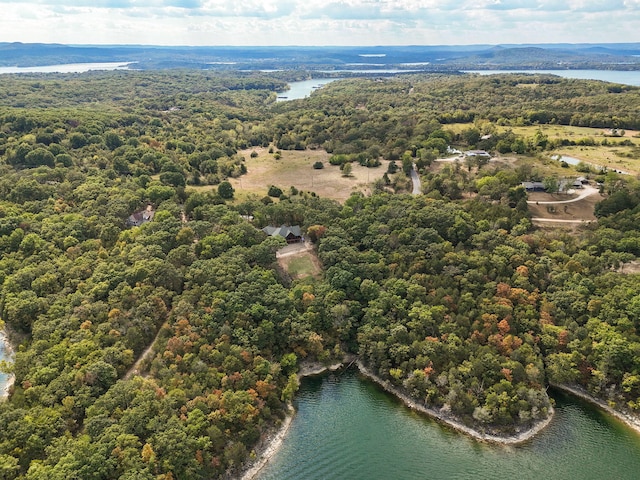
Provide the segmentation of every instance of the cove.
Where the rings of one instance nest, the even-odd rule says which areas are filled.
[[[359,375],[354,368],[344,372],[303,379],[294,404],[297,412],[281,447],[256,478],[262,480],[301,479],[436,479],[484,479],[507,478],[530,479],[636,479],[640,470],[640,436],[620,422],[583,401],[559,392],[553,392],[557,410],[552,423],[533,439],[519,446],[496,446],[477,442],[405,407],[394,397]]]
[[[290,82],[288,90],[277,92],[277,101],[291,100],[304,98],[308,96],[316,89],[320,88],[326,84],[341,79],[339,78],[316,78],[318,79],[313,79],[294,82]]]

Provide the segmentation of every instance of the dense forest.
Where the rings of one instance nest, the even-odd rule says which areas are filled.
[[[329,363],[354,353],[375,372],[421,402],[439,408],[476,429],[505,435],[527,427],[549,415],[548,383],[579,385],[618,408],[634,412],[640,409],[640,285],[636,275],[619,273],[619,267],[640,254],[640,185],[632,176],[601,174],[605,196],[596,211],[600,221],[577,232],[533,228],[521,182],[531,177],[537,166],[497,166],[481,162],[431,172],[425,167],[450,145],[516,153],[533,162],[556,145],[539,133],[528,139],[495,127],[549,123],[637,129],[640,88],[543,76],[419,76],[335,82],[305,100],[275,103],[276,91],[285,85],[283,76],[180,71],[7,76],[0,87],[0,314],[16,346],[13,389],[0,407],[0,477],[36,479],[214,478],[237,475],[260,439],[282,419],[297,387],[296,372],[303,361]],[[326,149],[343,163],[383,158],[423,167],[424,195],[395,194],[381,184],[370,197],[354,193],[344,204],[293,189],[274,203],[252,198],[234,200],[225,180],[247,173],[241,149],[259,146],[286,149]],[[313,241],[324,270],[322,277],[291,281],[275,267],[275,253],[286,242],[264,235],[261,226],[298,223]],[[151,206],[154,220],[131,228],[127,218]],[[153,353],[141,367],[135,362],[150,345]],[[450,123],[468,123],[460,134],[446,128]]]

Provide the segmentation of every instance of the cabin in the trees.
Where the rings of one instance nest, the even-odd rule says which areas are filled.
[[[146,209],[138,212],[136,212],[129,216],[126,222],[127,226],[131,227],[140,226],[152,220],[154,216],[155,212],[150,205]]]
[[[265,227],[261,230],[270,236],[280,236],[284,238],[289,244],[293,243],[304,242],[300,226],[287,226],[283,225],[279,227],[271,226]]]
[[[545,187],[543,183],[544,182],[534,181],[525,181],[527,182],[522,182],[522,186],[524,187],[527,192],[543,192],[545,191]]]

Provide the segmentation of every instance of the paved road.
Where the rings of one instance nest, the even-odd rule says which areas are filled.
[[[421,182],[418,174],[416,170],[416,166],[414,163],[412,171],[411,172],[411,177],[413,185],[412,195],[418,195],[422,194],[421,186]]]
[[[594,194],[599,192],[599,189],[588,185],[586,185],[581,191],[579,195],[572,199],[560,201],[536,201],[528,200],[527,203],[530,204],[548,205],[565,204],[575,202],[583,199]]]

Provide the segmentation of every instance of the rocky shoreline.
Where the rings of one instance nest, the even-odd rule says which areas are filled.
[[[279,429],[271,435],[264,441],[262,447],[255,448],[256,454],[256,458],[247,464],[244,471],[239,477],[242,480],[253,480],[267,464],[280,447],[285,438],[295,414],[295,410],[292,405],[289,405],[287,415]],[[313,376],[335,371],[352,362],[356,359],[354,355],[346,355],[343,359],[343,361],[326,366],[317,362],[310,362],[301,364],[297,377],[299,382],[303,377]]]
[[[267,464],[280,447],[288,431],[295,414],[295,411],[292,406],[289,406],[288,412],[282,424],[279,429],[264,441],[264,448],[262,449],[258,448],[260,451],[252,462],[248,463],[244,471],[239,478],[242,480],[253,480],[258,474]]]
[[[14,383],[15,379],[14,375],[10,374],[7,379],[4,385],[0,385],[0,400],[3,400],[9,397],[9,392]],[[0,332],[0,343],[3,343],[6,358],[11,358],[13,355],[13,349],[11,344],[3,328]]]
[[[418,404],[407,395],[373,373],[353,355],[346,355],[342,362],[326,366],[319,363],[307,363],[301,365],[298,375],[299,380],[308,376],[320,375],[328,372],[332,372],[355,363],[361,374],[378,384],[386,391],[400,399],[407,407],[425,414],[479,441],[507,445],[522,443],[530,439],[541,431],[551,422],[553,415],[553,409],[548,417],[538,422],[531,428],[516,435],[506,436],[501,436],[486,434],[473,429],[433,409]],[[239,477],[243,480],[254,480],[261,470],[266,466],[283,442],[295,414],[293,407],[289,404],[289,411],[283,423],[278,430],[265,440],[263,448],[258,448],[256,459],[249,463],[244,471]]]
[[[640,434],[640,418],[634,416],[624,412],[622,412],[611,407],[603,400],[595,397],[584,388],[576,385],[570,385],[558,384],[552,383],[552,387],[580,398],[600,408],[624,423],[630,428]]]
[[[395,387],[389,382],[382,379],[372,372],[363,364],[359,361],[356,362],[360,372],[365,376],[379,385],[386,391],[392,394],[398,398],[409,408],[427,415],[446,425],[479,441],[490,443],[505,445],[512,445],[522,443],[528,441],[549,425],[553,417],[554,412],[552,407],[550,414],[546,418],[539,421],[530,428],[514,435],[504,436],[483,433],[465,425],[451,417],[435,409],[424,406],[419,404],[413,399]]]

